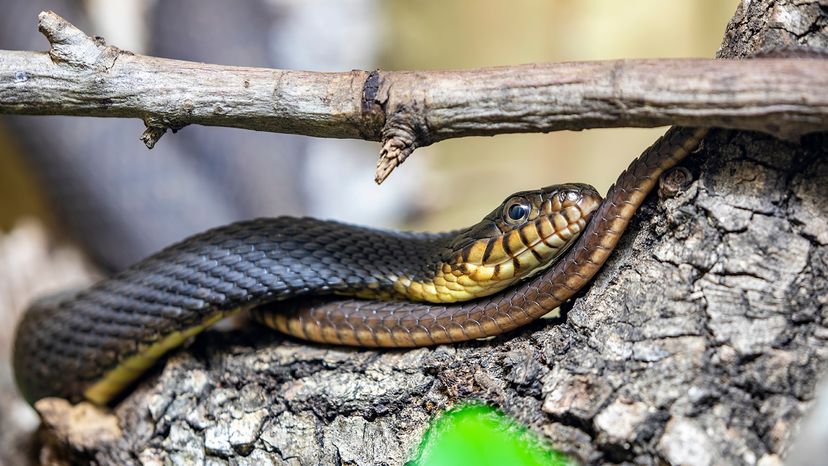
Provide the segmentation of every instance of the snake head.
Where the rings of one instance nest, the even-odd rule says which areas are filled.
[[[498,207],[477,224],[456,237],[449,248],[449,256],[443,263],[435,278],[435,282],[445,282],[448,289],[457,288],[453,292],[459,300],[489,295],[501,290],[520,280],[534,275],[552,264],[577,238],[603,199],[591,185],[573,183],[550,186],[536,190],[519,192],[510,196]]]

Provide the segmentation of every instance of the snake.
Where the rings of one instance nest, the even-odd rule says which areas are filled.
[[[708,130],[704,128],[673,127],[629,165],[603,199],[593,187],[576,182],[513,194],[475,225],[447,233],[395,232],[309,218],[282,217],[245,221],[210,230],[179,242],[113,276],[79,291],[65,292],[37,300],[25,311],[16,331],[13,354],[14,373],[20,392],[31,403],[48,396],[105,405],[113,402],[168,353],[227,316],[247,309],[255,320],[294,337],[319,343],[378,348],[402,348],[448,344],[494,336],[516,329],[558,308],[589,283],[607,260],[637,210],[662,174],[699,146]]]

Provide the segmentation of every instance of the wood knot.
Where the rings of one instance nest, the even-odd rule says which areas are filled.
[[[672,198],[684,191],[689,187],[693,180],[692,174],[686,167],[673,167],[665,173],[659,178],[659,185],[658,194],[660,198]]]

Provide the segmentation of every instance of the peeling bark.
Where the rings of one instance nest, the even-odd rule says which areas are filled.
[[[683,163],[684,172],[670,176],[661,192],[646,203],[607,264],[588,289],[563,309],[563,319],[539,321],[520,331],[489,340],[408,351],[379,351],[326,347],[296,342],[257,328],[226,333],[211,332],[197,339],[188,350],[179,352],[113,409],[123,434],[111,440],[70,450],[74,459],[90,459],[103,464],[320,464],[397,465],[410,459],[431,415],[466,399],[485,400],[525,423],[581,462],[593,464],[780,464],[814,396],[817,376],[824,371],[828,347],[828,134],[807,135],[799,145],[756,133],[714,129],[701,150]],[[828,45],[828,12],[823,2],[756,0],[742,4],[730,24],[720,56],[748,56],[763,47],[795,44]]]

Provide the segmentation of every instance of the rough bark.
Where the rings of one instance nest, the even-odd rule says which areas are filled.
[[[521,132],[542,132],[607,127],[679,125],[758,130],[786,138],[828,129],[828,60],[771,59],[745,62],[738,60],[631,60],[537,64],[472,70],[420,72],[360,71],[325,73],[221,66],[136,55],[104,44],[102,39],[90,37],[54,13],[44,12],[39,15],[39,28],[52,45],[49,52],[0,51],[0,113],[73,115],[142,118],[148,127],[142,138],[150,149],[168,129],[177,130],[189,124],[214,125],[327,137],[356,138],[383,142],[376,180],[381,183],[414,149],[448,138]]]
[[[754,133],[714,129],[702,149],[683,164],[686,170],[674,173],[660,195],[651,197],[596,280],[567,308],[561,321],[542,320],[521,331],[487,341],[406,351],[375,351],[307,345],[258,329],[202,335],[188,350],[179,352],[114,408],[120,428],[99,441],[78,438],[76,429],[57,422],[69,408],[51,399],[39,405],[47,426],[54,426],[46,451],[55,458],[93,459],[99,463],[320,464],[397,465],[411,457],[431,415],[462,400],[477,399],[492,403],[549,438],[559,448],[585,463],[694,464],[780,464],[812,399],[828,353],[828,135],[811,135],[797,144]],[[817,1],[756,0],[742,4],[730,24],[720,56],[746,56],[763,47],[795,44],[828,45],[828,5]]]

